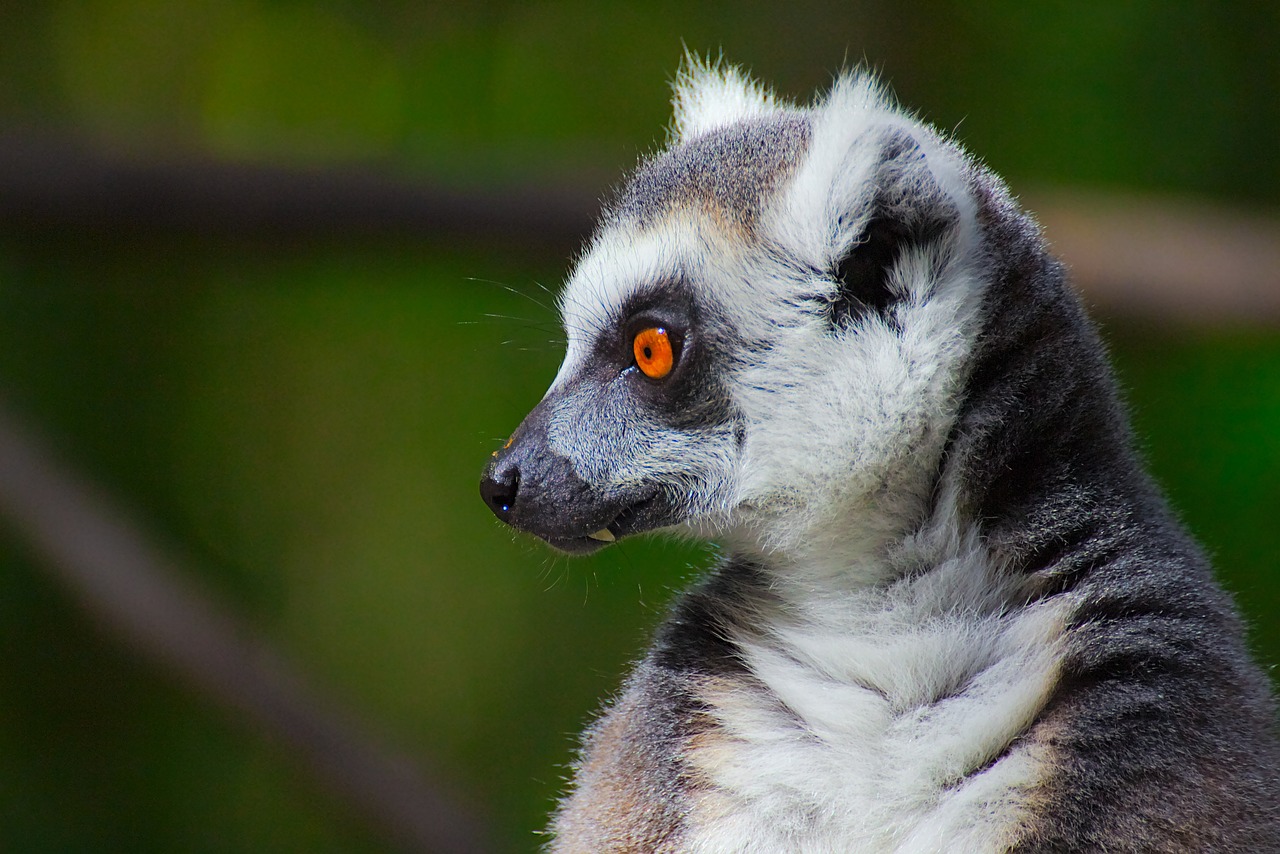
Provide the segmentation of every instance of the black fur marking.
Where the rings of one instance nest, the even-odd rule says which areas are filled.
[[[1042,542],[1033,545],[1019,557],[1018,564],[1022,571],[1028,573],[1059,573],[1070,568],[1061,565],[1065,563],[1074,564],[1077,556],[1086,549],[1086,543],[1094,533],[1086,528],[1080,528],[1073,530],[1053,533]]]
[[[759,567],[746,562],[730,561],[719,568],[678,600],[655,640],[654,663],[678,672],[705,675],[739,675],[747,672],[728,633],[735,628],[749,625],[753,603],[766,595],[766,582]]]
[[[617,388],[670,428],[681,430],[717,427],[731,422],[737,416],[730,396],[724,388],[723,368],[729,348],[715,338],[714,329],[722,335],[733,328],[725,317],[708,317],[708,310],[697,303],[688,284],[678,278],[638,285],[593,344],[592,354],[583,372],[602,387],[610,386],[619,373],[628,372],[628,382]],[[650,379],[634,368],[633,340],[638,331],[657,325],[669,331],[675,358],[672,372],[659,380]]]
[[[1249,662],[1231,606],[1211,580],[1206,560],[1171,516],[1131,450],[1131,440],[1101,344],[1077,302],[1063,285],[1063,269],[1044,252],[1034,226],[997,192],[979,190],[979,220],[993,278],[984,311],[985,320],[947,454],[948,464],[963,471],[966,511],[979,521],[988,546],[1026,574],[1032,599],[1069,591],[1073,610],[1067,620],[1061,678],[1028,737],[1050,748],[1053,769],[1035,798],[1045,805],[1016,849],[1020,852],[1095,851],[1280,851],[1277,797],[1280,787],[1273,711],[1264,677]]]
[[[885,315],[895,298],[888,285],[889,275],[903,248],[913,237],[905,225],[878,215],[869,222],[862,236],[838,263],[833,275],[838,283],[837,295],[830,307],[830,322],[833,328],[841,328],[869,312]]]
[[[829,308],[829,322],[834,330],[846,327],[868,313],[877,313],[895,329],[899,329],[897,319],[891,309],[899,296],[891,286],[891,274],[905,250],[914,246],[924,246],[939,239],[956,220],[958,211],[934,179],[918,142],[908,134],[890,131],[881,146],[881,159],[875,182],[877,189],[870,207],[869,218],[860,235],[837,262],[830,274],[838,286]]]
[[[1162,601],[1152,601],[1145,597],[1127,591],[1129,595],[1113,595],[1091,599],[1083,604],[1074,612],[1071,622],[1073,628],[1087,625],[1106,627],[1115,625],[1126,626],[1149,620],[1156,622],[1165,621],[1198,621],[1211,622],[1214,615],[1204,603],[1193,601],[1181,602],[1169,597]]]
[[[1095,525],[1083,525],[1051,533],[1048,539],[1038,544],[1029,546],[1027,551],[1019,556],[1015,565],[1034,580],[1036,598],[1044,598],[1069,592],[1095,569],[1117,559],[1128,544],[1098,533]]]

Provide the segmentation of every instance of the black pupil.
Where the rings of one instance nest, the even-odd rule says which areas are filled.
[[[643,350],[644,358],[647,360],[652,358],[653,356],[652,348],[646,345]]]

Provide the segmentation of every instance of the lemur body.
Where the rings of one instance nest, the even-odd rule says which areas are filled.
[[[722,562],[677,601],[649,652],[587,736],[573,789],[553,821],[551,851],[719,852],[1280,851],[1280,759],[1267,680],[1248,659],[1234,610],[1137,460],[1100,343],[1033,222],[1018,210],[1001,182],[937,134],[890,106],[870,80],[846,75],[810,110],[781,104],[736,71],[693,64],[678,80],[672,145],[642,167],[609,210],[567,285],[562,302],[569,351],[548,393],[486,470],[481,490],[499,517],[571,553],[660,527],[718,540]],[[648,342],[660,339],[670,358],[654,368]]]

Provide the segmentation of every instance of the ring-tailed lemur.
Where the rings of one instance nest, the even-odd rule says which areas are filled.
[[[675,604],[650,650],[586,738],[573,789],[554,818],[552,851],[717,852],[1280,851],[1280,759],[1267,680],[1247,656],[1238,619],[1206,562],[1141,468],[1100,342],[1033,221],[1020,211],[1000,180],[947,140],[892,106],[868,77],[847,74],[812,109],[783,104],[740,72],[693,63],[678,77],[670,147],[642,165],[609,209],[567,284],[561,304],[569,348],[551,388],[484,472],[482,494],[499,518],[569,553],[585,553],[635,533],[668,528],[719,541],[724,559]]]

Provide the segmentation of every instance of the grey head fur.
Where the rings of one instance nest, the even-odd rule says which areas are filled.
[[[706,211],[738,228],[753,230],[763,204],[780,181],[791,173],[806,148],[810,131],[807,119],[799,114],[785,114],[746,121],[715,130],[662,153],[642,165],[628,182],[604,219],[611,226],[647,227],[672,210],[693,207]]]

